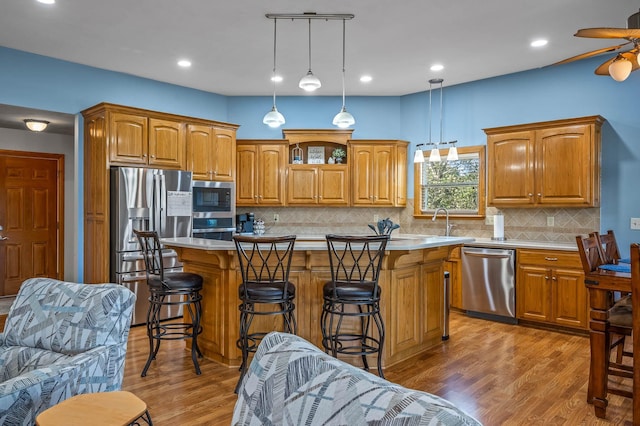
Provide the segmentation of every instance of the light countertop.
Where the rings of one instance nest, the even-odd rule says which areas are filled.
[[[465,243],[466,246],[489,247],[511,249],[521,249],[525,248],[536,249],[560,250],[567,251],[577,251],[577,247],[576,243],[541,241],[513,240],[508,239],[503,241],[492,240],[491,238],[475,238],[473,242]]]

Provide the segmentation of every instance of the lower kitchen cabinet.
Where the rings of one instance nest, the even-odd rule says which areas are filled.
[[[449,272],[450,278],[449,297],[450,295],[450,307],[462,309],[462,291],[461,278],[462,274],[461,251],[461,247],[456,247],[451,252],[448,259],[444,263],[444,268],[446,272]]]
[[[588,330],[588,294],[585,287],[581,262],[577,252],[541,250],[518,249],[517,254],[516,303],[518,319],[527,320],[552,325],[584,330]]]

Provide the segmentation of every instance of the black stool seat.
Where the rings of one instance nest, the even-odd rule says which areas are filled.
[[[150,304],[147,313],[146,325],[150,348],[148,358],[140,376],[145,377],[151,363],[156,357],[162,340],[191,340],[191,354],[196,374],[200,375],[201,371],[197,360],[202,354],[197,343],[197,336],[203,331],[200,324],[202,312],[201,302],[202,298],[200,292],[203,286],[203,277],[198,274],[186,272],[165,272],[163,262],[162,249],[157,233],[153,231],[143,231],[133,230],[142,248],[146,269]],[[161,317],[162,309],[169,306],[183,306],[189,314],[183,316],[182,320],[165,320]]]
[[[154,276],[150,276],[147,281],[150,288],[161,290],[181,290],[198,291],[202,290],[203,282],[202,276],[193,273],[183,272],[171,272],[169,273],[164,273],[164,278]]]
[[[237,393],[247,368],[249,354],[255,352],[260,342],[273,328],[260,330],[253,322],[255,316],[269,316],[278,315],[282,317],[284,332],[297,334],[297,326],[294,314],[295,286],[288,280],[291,262],[296,236],[275,237],[241,236],[237,235],[233,238],[236,246],[239,268],[242,275],[242,284],[238,287],[240,317],[239,336],[236,345],[242,352],[241,373],[236,388]],[[257,308],[258,304],[266,308]]]
[[[369,370],[367,355],[377,354],[377,368],[379,376],[384,378],[382,367],[382,355],[385,337],[385,330],[380,308],[381,289],[378,284],[380,271],[389,235],[363,236],[350,236],[326,235],[332,279],[323,286],[323,304],[321,318],[322,344],[326,352],[335,357],[340,354],[361,356],[365,370]]]

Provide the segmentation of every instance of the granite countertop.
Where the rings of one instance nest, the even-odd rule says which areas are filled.
[[[475,238],[473,242],[464,244],[468,246],[485,247],[512,249],[524,248],[537,249],[562,250],[565,251],[578,251],[576,243],[541,241],[513,240],[508,239],[503,241],[492,240],[491,238]]]
[[[387,245],[387,250],[412,250],[470,243],[474,242],[474,238],[434,236],[407,234],[399,234],[397,235],[392,235],[391,239]],[[231,241],[225,241],[204,239],[198,238],[180,237],[178,238],[165,238],[161,239],[162,243],[169,246],[200,249],[207,250],[235,250],[235,244]],[[326,240],[324,235],[298,235],[295,245],[295,250],[327,250]]]

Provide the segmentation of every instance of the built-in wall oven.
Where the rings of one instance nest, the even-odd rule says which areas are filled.
[[[231,182],[201,181],[194,181],[192,188],[192,237],[222,240],[232,240],[233,233],[236,229],[235,216],[235,185]]]

